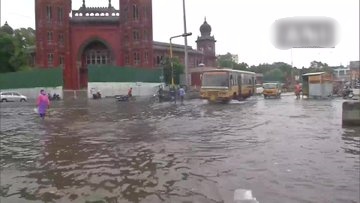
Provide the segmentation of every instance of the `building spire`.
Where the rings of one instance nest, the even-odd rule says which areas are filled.
[[[86,6],[85,4],[85,0],[83,0],[83,5],[81,6],[85,8]]]
[[[206,15],[204,18],[204,22],[206,22]]]
[[[112,7],[111,2],[111,0],[109,0],[109,5],[108,5],[110,9]]]

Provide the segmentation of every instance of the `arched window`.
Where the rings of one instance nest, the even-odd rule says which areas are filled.
[[[125,54],[125,65],[129,65],[129,55],[127,54]]]
[[[128,8],[124,8],[124,12],[123,16],[124,14],[123,18],[125,22],[128,20]]]
[[[47,21],[48,22],[50,22],[52,19],[52,8],[49,4],[48,6],[46,6]]]
[[[136,4],[134,4],[133,7],[133,20],[138,20],[139,18],[139,13],[138,8]]]
[[[101,42],[97,41],[91,43],[85,48],[84,53],[85,64],[111,64],[110,50]]]
[[[143,18],[146,19],[148,18],[148,9],[146,4],[143,8],[143,14],[144,12]]]
[[[138,65],[138,63],[139,65],[141,61],[140,58],[140,53],[138,52],[134,52],[134,64]]]
[[[146,42],[148,39],[148,34],[146,30],[144,30],[143,34],[143,38]]]

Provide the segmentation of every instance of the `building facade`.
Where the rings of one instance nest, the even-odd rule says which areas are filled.
[[[350,69],[351,68],[337,68],[333,70],[333,74],[334,78],[335,81],[344,82],[349,82],[351,78]]]
[[[162,58],[169,56],[169,43],[153,42],[152,9],[152,0],[119,0],[120,9],[115,9],[109,0],[107,7],[87,7],[84,0],[82,6],[77,10],[72,10],[71,0],[35,0],[36,22],[36,66],[44,68],[58,67],[61,66],[64,68],[64,89],[78,89],[87,88],[87,67],[91,64],[125,66],[148,68],[160,67]],[[200,28],[201,36],[197,39],[197,50],[188,47],[189,53],[189,68],[195,67],[201,63],[207,63],[207,65],[215,65],[216,60],[215,53],[215,40],[213,36],[210,36],[211,28],[205,20],[204,24]],[[174,57],[179,57],[180,61],[184,63],[184,45],[173,45],[173,49]]]

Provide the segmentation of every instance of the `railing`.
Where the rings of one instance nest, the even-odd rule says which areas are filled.
[[[82,17],[100,17],[98,18],[105,17],[119,17],[120,15],[120,11],[116,10],[106,10],[102,8],[98,8],[100,9],[97,12],[94,8],[94,10],[88,10],[82,11],[80,10],[76,11],[72,11],[72,16],[73,18]]]

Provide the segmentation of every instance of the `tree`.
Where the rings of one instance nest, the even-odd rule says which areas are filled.
[[[0,72],[13,72],[28,69],[29,67],[28,60],[30,56],[27,50],[31,47],[35,45],[35,30],[31,28],[26,28],[28,29],[23,28],[17,29],[14,32],[9,25],[6,24],[0,28]]]
[[[17,42],[18,42],[20,47],[25,48],[27,48],[35,45],[35,30],[29,27],[30,28],[24,28],[16,29],[14,32],[15,37]]]
[[[278,68],[274,68],[276,69],[273,69],[265,73],[264,74],[264,80],[267,81],[277,81],[284,82],[285,80],[285,76],[283,72]]]
[[[326,63],[322,63],[321,61],[312,61],[310,64],[309,68],[306,71],[306,73],[321,72],[333,73],[333,68],[329,67],[330,66]]]
[[[178,58],[174,58],[170,59],[171,58],[166,57],[162,62],[164,76],[164,80],[166,84],[171,84],[172,82],[172,75],[171,60],[173,64],[174,85],[175,84],[179,84],[180,82],[180,75],[184,73],[184,65],[183,65],[180,63]]]
[[[16,68],[13,63],[11,62],[15,60],[14,58],[15,48],[16,50],[15,44],[13,38],[9,35],[5,33],[0,33],[0,71],[1,73],[8,72],[15,72],[16,70]]]
[[[234,68],[236,65],[237,64],[232,54],[228,52],[227,54],[223,55],[219,55],[217,58],[217,62],[220,67],[229,68]]]
[[[235,64],[235,67],[234,65],[233,69],[240,70],[248,70],[249,67],[247,63],[242,62],[242,63]]]

